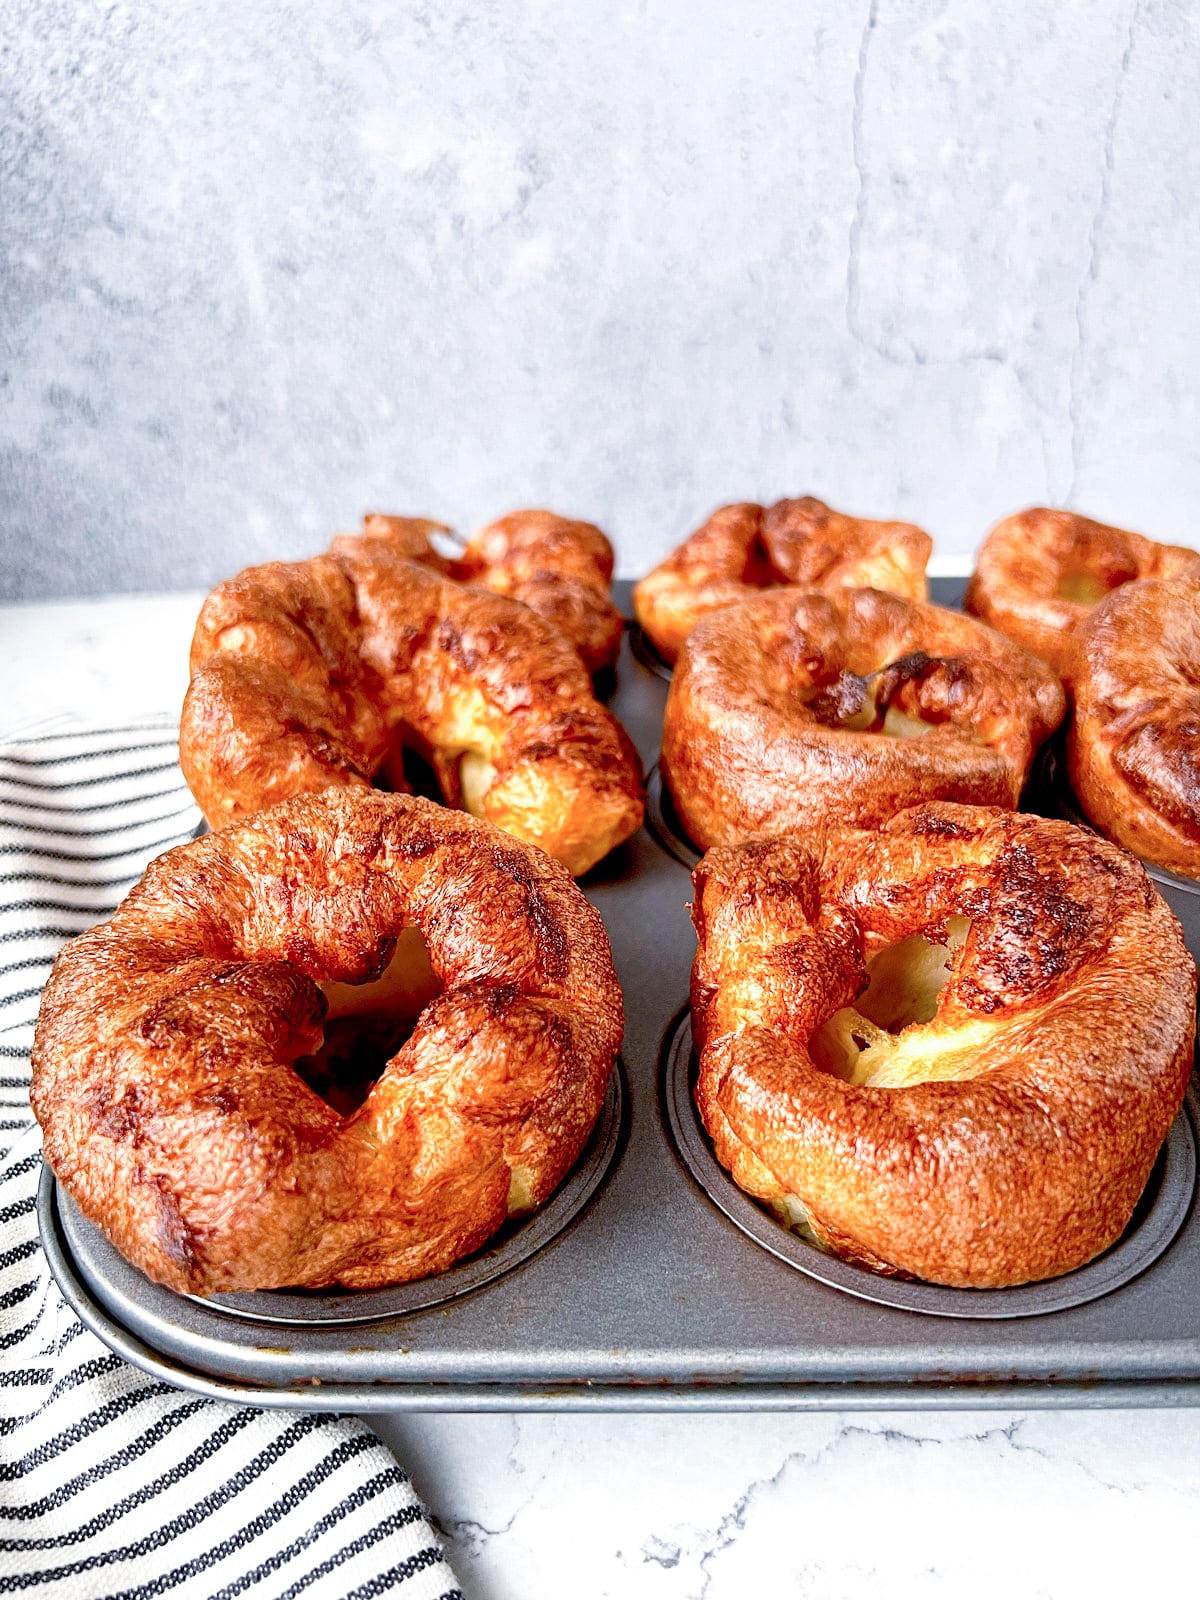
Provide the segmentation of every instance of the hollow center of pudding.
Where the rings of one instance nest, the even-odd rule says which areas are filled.
[[[483,817],[483,800],[496,775],[496,769],[491,758],[497,751],[498,742],[494,714],[477,688],[455,690],[447,695],[438,734],[439,746],[447,766],[455,765],[459,793],[457,798],[463,809],[478,817]],[[454,782],[447,773],[448,785]]]
[[[971,926],[968,918],[953,915],[947,922],[944,940],[939,943],[917,933],[878,953],[867,965],[867,986],[853,1005],[838,1009],[813,1035],[807,1048],[815,1066],[859,1087],[900,1088],[927,1081],[970,1078],[982,1069],[979,1048],[988,1030],[981,1022],[942,1024],[937,1019],[940,996],[955,967]]]
[[[810,692],[806,699],[807,708],[821,724],[854,732],[871,732],[885,737],[906,739],[922,737],[932,731],[936,725],[910,713],[891,702],[881,709],[876,696],[880,672],[864,677],[843,670],[833,681]]]
[[[439,706],[437,718],[421,717],[410,720],[397,716],[391,722],[391,748],[375,779],[375,788],[412,793],[464,810],[477,817],[484,817],[484,798],[498,774],[492,758],[499,754],[502,743],[495,713],[477,687],[459,687],[447,691]]]
[[[422,1011],[444,988],[432,969],[424,936],[415,926],[401,930],[392,957],[379,978],[358,984],[328,982],[320,985],[328,1003],[322,1043],[317,1050],[293,1063],[298,1074],[342,1116],[352,1114],[363,1102],[390,1059],[410,1037]]]
[[[1090,607],[1103,600],[1109,591],[1109,586],[1094,571],[1082,570],[1069,570],[1060,577],[1058,585],[1058,597],[1066,601]]]

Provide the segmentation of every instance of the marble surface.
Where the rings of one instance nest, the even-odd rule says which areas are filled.
[[[1200,1495],[1200,1410],[692,1415],[410,1415],[370,1419],[407,1468],[441,1527],[467,1600],[742,1600],[751,1595],[875,1600],[882,1594],[1036,1600],[1127,1600],[1130,1595],[1194,1591],[1196,1580],[1195,1521]],[[114,720],[178,706],[186,681],[186,650],[200,595],[189,594],[0,608],[0,734],[62,713]]]
[[[641,571],[720,500],[813,491],[850,510],[923,522],[946,555],[966,555],[995,517],[1029,502],[1063,502],[1173,541],[1193,540],[1200,487],[1200,147],[1195,137],[1200,31],[1188,0],[804,0],[662,0],[480,0],[396,6],[389,0],[253,0],[216,8],[203,0],[12,0],[0,60],[4,202],[0,210],[0,598],[203,585],[258,559],[311,552],[368,506],[435,514],[464,528],[531,500],[598,520],[613,533],[625,572]]]
[[[1200,1491],[1200,1415],[1195,1412],[1063,1413],[1038,1414],[689,1416],[409,1417],[372,1421],[408,1468],[447,1538],[448,1554],[469,1600],[749,1600],[750,1596],[850,1600],[918,1596],[965,1600],[1128,1600],[1128,1596],[1195,1592],[1194,1524]]]

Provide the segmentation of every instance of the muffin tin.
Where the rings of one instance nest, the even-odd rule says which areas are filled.
[[[123,1261],[45,1173],[38,1201],[43,1237],[55,1279],[87,1325],[130,1361],[183,1388],[275,1406],[367,1411],[410,1409],[700,1409],[1200,1404],[1200,1215],[1195,1204],[1197,1104],[1194,1085],[1127,1235],[1095,1263],[1048,1284],[1001,1291],[953,1291],[871,1275],[821,1254],[739,1192],[716,1162],[692,1108],[687,992],[694,942],[689,917],[688,845],[657,788],[647,827],[582,882],[608,926],[628,1011],[622,1066],[582,1161],[542,1212],[436,1280],[368,1293],[260,1293],[198,1300],[155,1286]],[[667,686],[663,666],[625,644],[611,701],[650,766],[656,756]],[[962,587],[935,579],[933,597],[954,604]]]

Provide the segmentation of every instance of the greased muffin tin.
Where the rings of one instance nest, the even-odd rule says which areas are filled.
[[[1198,1107],[1195,1082],[1130,1229],[1099,1261],[1048,1284],[1001,1291],[953,1291],[877,1277],[822,1255],[738,1191],[715,1161],[691,1104],[686,998],[694,943],[689,917],[688,848],[659,792],[647,827],[582,882],[608,926],[628,1011],[621,1067],[585,1155],[555,1197],[537,1215],[439,1278],[370,1293],[244,1294],[203,1302],[162,1289],[128,1266],[44,1173],[39,1199],[42,1235],[56,1280],[81,1317],[111,1348],[179,1387],[268,1405],[341,1410],[829,1408],[1200,1404],[1200,1214],[1195,1204]],[[667,689],[662,667],[625,644],[611,703],[652,767]],[[934,599],[956,603],[962,583],[934,580]]]

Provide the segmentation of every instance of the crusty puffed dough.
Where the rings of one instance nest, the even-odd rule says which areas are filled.
[[[1145,536],[1061,510],[1035,507],[1004,519],[991,530],[980,549],[965,600],[966,609],[1049,663],[1060,675],[1065,672],[1073,634],[1102,595],[1133,580],[1200,574],[1200,552],[1153,541]],[[1064,586],[1094,586],[1097,599],[1080,599],[1062,591]]]
[[[32,1102],[45,1132],[46,1157],[69,1192],[128,1258],[159,1282],[194,1293],[335,1283],[364,1288],[435,1273],[481,1245],[505,1220],[513,1168],[528,1199],[540,1205],[573,1164],[599,1111],[622,1033],[622,1002],[602,921],[558,863],[489,826],[424,800],[363,789],[333,789],[297,799],[171,850],[153,863],[110,920],[69,943],[58,957],[44,995],[34,1044]],[[384,970],[402,928],[419,927],[444,991],[432,1001],[357,1113],[342,1119],[289,1065],[319,1045],[325,1005],[318,983],[370,981]]]
[[[180,757],[185,776],[202,810],[214,825],[330,783],[367,784],[386,759],[391,743],[379,684],[362,659],[356,595],[340,563],[323,556],[305,562],[272,564],[251,568],[222,584],[206,598],[194,631],[190,659],[190,683],[181,718]]]
[[[770,1202],[797,1196],[818,1238],[839,1254],[878,1269],[954,1286],[999,1287],[1055,1276],[1085,1263],[1116,1241],[1127,1224],[1185,1093],[1193,1055],[1195,972],[1178,924],[1134,860],[1084,829],[1020,814],[938,803],[906,811],[875,834],[833,830],[823,838],[766,838],[709,852],[694,875],[698,941],[691,1000],[700,1057],[698,1103],[719,1158],[743,1187]],[[951,914],[970,916],[970,933],[928,1031],[983,1036],[973,1077],[888,1088],[856,1086],[815,1066],[806,1046],[814,1031],[865,987],[864,960],[926,928],[935,937]]]
[[[381,770],[400,788],[397,742],[414,745],[432,762],[451,805],[463,800],[460,759],[468,751],[488,785],[481,795],[468,795],[469,807],[516,836],[537,844],[581,874],[639,827],[643,803],[639,758],[619,722],[594,699],[588,673],[562,633],[517,600],[454,582],[411,556],[408,523],[374,517],[362,535],[340,536],[323,557],[250,569],[213,590],[202,608],[192,647],[192,676],[181,719],[180,758],[185,776],[205,815],[214,825],[327,783],[367,786]]]
[[[819,827],[834,823],[875,824],[926,798],[1015,807],[1036,749],[1061,721],[1066,707],[1060,683],[1042,662],[971,618],[924,602],[913,602],[872,589],[846,589],[827,594],[790,589],[769,592],[705,618],[687,639],[674,673],[664,717],[662,769],[687,833],[702,847],[736,841],[754,832]],[[835,700],[841,674],[867,679],[892,666],[890,703],[909,718],[935,724],[917,738],[848,729],[817,715],[822,698]],[[886,671],[874,680],[878,693],[890,680]]]
[[[614,559],[611,545],[599,527],[545,510],[518,510],[484,527],[471,538],[452,572],[461,581],[480,584],[524,602],[567,635],[592,674],[614,663],[620,648],[624,622],[610,599]]]
[[[785,499],[767,507],[752,503],[735,503],[720,508],[670,556],[634,587],[634,615],[666,660],[674,661],[685,639],[703,616],[751,597],[763,589],[784,585],[823,590],[870,586],[919,601],[926,596],[925,570],[933,544],[928,535],[912,524],[859,519],[836,512],[816,498]]]
[[[1073,787],[1088,817],[1109,836],[1139,856],[1186,875],[1200,878],[1200,577],[1129,582],[1097,605],[1075,634],[1066,669],[1073,689],[1074,713],[1068,736],[1068,767]]]
[[[443,556],[433,542],[434,535],[440,534],[453,536],[453,530],[449,525],[430,519],[372,512],[364,514],[359,535],[362,539],[382,541],[395,554],[426,565],[446,576],[454,576],[454,559]]]
[[[364,516],[363,536],[387,539],[407,556],[463,583],[478,585],[521,601],[542,616],[568,638],[592,674],[616,662],[623,631],[623,619],[612,602],[613,550],[605,534],[595,525],[536,508],[514,512],[478,530],[455,559],[442,557],[431,539],[435,533],[452,534],[449,526],[427,520],[374,513]]]

